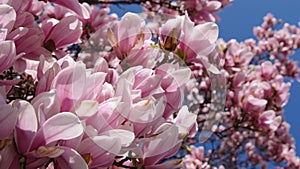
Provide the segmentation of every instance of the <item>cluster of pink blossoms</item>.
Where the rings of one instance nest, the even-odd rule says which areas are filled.
[[[190,137],[194,137],[198,130],[197,115],[189,112],[188,106],[183,106],[185,85],[192,77],[192,71],[181,62],[177,55],[189,64],[200,63],[213,73],[219,73],[218,69],[209,63],[207,56],[211,53],[215,53],[216,42],[218,35],[218,28],[216,24],[211,22],[195,26],[187,14],[170,20],[159,29],[160,35],[158,42],[153,41],[153,37],[144,20],[136,14],[130,13],[125,14],[119,22],[115,14],[109,15],[109,8],[79,3],[75,0],[51,0],[47,2],[32,0],[0,0],[0,78],[0,168],[81,168],[170,168],[182,165],[182,159],[165,160],[175,155],[182,145],[183,141]]]
[[[164,1],[156,0],[151,0],[143,3],[142,5],[144,9],[144,12],[148,15],[148,19],[152,19],[151,20],[155,19],[156,25],[158,21],[164,21],[177,15],[184,14],[184,11],[187,11],[192,21],[198,24],[200,23],[209,22],[215,22],[220,20],[220,19],[216,14],[223,8],[232,4],[232,0],[178,0],[174,1],[170,0],[162,0]]]
[[[214,22],[220,20],[215,14],[224,7],[231,4],[232,0],[141,1],[148,23],[140,16],[132,13],[127,13],[119,20],[117,14],[110,14],[109,5],[90,5],[94,2],[80,3],[76,0],[0,0],[0,164],[0,168],[112,168],[154,168],[205,168],[268,168],[272,164],[281,168],[300,168],[300,159],[296,156],[294,139],[289,133],[289,124],[285,121],[283,109],[289,98],[290,83],[287,79],[298,79],[299,69],[296,62],[291,59],[291,55],[300,47],[300,31],[298,27],[286,24],[279,31],[273,28],[279,23],[270,13],[265,17],[262,26],[254,28],[254,33],[258,40],[248,39],[243,42],[218,40],[218,27]],[[102,1],[107,4],[112,1]],[[185,92],[189,93],[185,99]]]
[[[285,23],[282,28],[278,30],[274,28],[278,24],[278,20],[269,14],[265,17],[262,25],[254,28],[254,33],[258,40],[248,39],[243,42],[238,43],[235,39],[225,43],[222,39],[218,40],[218,46],[220,59],[219,63],[224,69],[220,71],[226,78],[226,95],[225,110],[219,113],[219,123],[212,128],[213,134],[203,145],[196,147],[192,146],[184,160],[184,168],[223,168],[250,167],[271,168],[270,163],[279,168],[284,168],[288,169],[300,167],[300,158],[296,156],[296,151],[294,138],[289,133],[290,125],[285,121],[283,108],[289,100],[290,80],[299,79],[299,74],[300,70],[296,61],[292,60],[291,56],[300,46],[300,28]],[[192,67],[195,76],[201,79],[195,84],[198,88],[193,88],[190,92],[188,99],[191,105],[188,107],[197,107],[193,111],[198,114],[198,122],[200,131],[204,123],[208,113],[213,107],[213,101],[209,90],[213,82],[209,80],[208,75],[200,66],[196,67]],[[198,140],[193,139],[188,142],[192,143]]]

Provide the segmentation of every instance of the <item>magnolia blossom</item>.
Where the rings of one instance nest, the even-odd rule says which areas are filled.
[[[189,79],[190,75],[189,69],[183,69],[178,66],[166,65],[162,65],[155,71],[149,68],[137,67],[130,68],[117,77],[115,92],[106,81],[109,74],[109,70],[105,65],[105,60],[100,61],[92,71],[85,68],[84,63],[71,61],[67,56],[52,65],[54,66],[48,70],[55,68],[57,72],[51,75],[46,72],[41,77],[42,81],[45,77],[45,82],[50,83],[49,87],[44,88],[44,90],[55,89],[57,98],[60,104],[59,111],[70,111],[76,114],[79,119],[84,122],[86,135],[81,138],[74,138],[74,141],[66,141],[60,145],[67,147],[71,146],[85,158],[92,158],[92,161],[87,161],[89,167],[104,167],[113,164],[116,156],[124,154],[130,156],[129,152],[134,151],[136,156],[144,158],[140,165],[155,166],[164,159],[175,153],[180,146],[180,142],[186,135],[193,136],[196,130],[196,116],[190,113],[187,109],[183,110],[179,110],[182,103],[182,99],[178,101],[170,97],[172,93],[177,93],[183,99],[183,94],[182,89],[185,79]],[[155,142],[167,139],[178,140],[162,150]],[[169,121],[169,118],[175,111],[180,111],[178,117],[173,121]],[[160,136],[163,137],[151,138],[154,134],[166,133]],[[161,153],[155,151],[147,155],[150,148],[151,150],[160,149]],[[163,126],[174,123],[169,130]],[[138,145],[145,145],[146,147],[140,149]],[[172,139],[167,133],[172,132]],[[138,137],[147,137],[147,139],[142,139]],[[149,148],[153,143],[155,147]],[[44,114],[43,119],[48,117]]]
[[[270,14],[265,17],[262,25],[253,29],[257,40],[250,39],[240,42],[236,40],[225,41],[219,38],[219,29],[215,22],[219,20],[216,14],[224,7],[231,4],[231,0],[152,1],[142,2],[144,14],[126,13],[119,21],[116,14],[110,14],[109,5],[92,5],[95,1],[87,3],[75,0],[51,0],[47,1],[27,0],[0,0],[0,164],[0,168],[45,168],[49,169],[104,168],[137,168],[156,169],[179,168],[267,168],[269,163],[287,168],[299,168],[300,161],[295,152],[295,141],[289,133],[290,126],[284,119],[284,107],[288,101],[290,94],[291,79],[297,79],[299,74],[298,64],[289,57],[300,47],[300,29],[296,26],[285,24],[277,30],[279,21]],[[110,1],[102,3],[116,3]]]
[[[128,67],[141,65],[145,67],[152,68],[156,65],[157,59],[160,54],[158,50],[153,47],[154,43],[151,39],[150,32],[145,25],[145,21],[141,17],[136,14],[130,13],[126,13],[119,22],[113,25],[112,28],[108,28],[107,32],[107,36],[110,43],[113,48],[116,55],[122,62],[123,67]],[[134,27],[131,25],[135,25]]]
[[[218,36],[218,26],[214,23],[206,22],[208,23],[200,24],[194,27],[194,24],[190,19],[186,13],[185,16],[180,16],[175,19],[171,19],[164,24],[161,28],[160,32],[161,36],[161,42],[165,48],[173,50],[177,49],[176,53],[187,63],[200,63],[204,64],[207,69],[215,73],[219,73],[218,72],[217,68],[208,62],[207,56],[214,51],[215,47],[215,42]]]
[[[90,17],[90,16],[87,9],[81,4],[79,3],[75,0],[49,0],[49,1],[63,6],[69,9],[70,9],[75,12],[78,16],[83,18],[86,19]]]
[[[18,154],[13,150],[15,148],[11,144],[4,147],[5,150],[1,151],[1,157],[7,156],[1,160],[1,166],[7,168],[27,165],[26,166],[30,167],[40,167],[47,161],[51,158],[67,158],[66,156],[70,157],[79,154],[70,153],[67,155],[62,155],[69,151],[73,151],[65,147],[56,147],[55,145],[58,140],[66,140],[74,138],[80,136],[83,132],[83,128],[82,124],[78,118],[73,114],[68,112],[64,112],[56,114],[48,119],[44,119],[43,117],[39,116],[40,111],[36,113],[33,106],[29,103],[25,101],[16,101],[11,104],[17,109],[18,116],[15,123],[12,121],[9,122],[15,125],[14,137]],[[19,161],[18,158],[23,158],[25,161]],[[63,166],[69,164],[60,164]],[[42,113],[48,113],[47,111]],[[86,165],[83,162],[82,165]],[[35,108],[39,110],[41,109]]]
[[[3,4],[4,5],[0,5],[0,12],[1,10],[0,17],[0,46],[1,50],[0,55],[0,60],[1,64],[0,69],[0,73],[1,73],[13,65],[14,63],[21,55],[16,55],[16,47],[14,42],[10,40],[7,40],[7,36],[8,34],[12,29],[16,20],[16,13],[14,9],[11,6]]]
[[[73,43],[80,42],[79,40],[78,40],[82,33],[82,23],[74,16],[68,16],[59,21],[55,19],[50,19],[43,21],[41,27],[45,35],[45,38],[43,43],[45,48],[50,52],[57,52],[58,54],[59,58],[63,56],[59,56],[60,55],[56,49],[59,48],[64,47]]]

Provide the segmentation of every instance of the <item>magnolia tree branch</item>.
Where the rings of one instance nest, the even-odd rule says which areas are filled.
[[[80,4],[81,3],[85,2],[91,5],[92,4],[106,4],[121,5],[125,5],[140,4],[144,4],[148,3],[152,5],[160,5],[160,6],[175,10],[180,11],[180,7],[171,3],[173,1],[164,1],[146,0],[126,0],[112,1],[94,0],[79,0]]]

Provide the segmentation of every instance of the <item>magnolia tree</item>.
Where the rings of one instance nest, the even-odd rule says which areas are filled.
[[[88,0],[0,0],[0,168],[80,169],[95,168],[111,169],[122,168],[151,169],[184,168],[188,169],[261,168],[300,168],[300,161],[295,152],[295,141],[289,133],[289,125],[284,118],[283,109],[289,98],[290,83],[298,77],[299,69],[297,63],[289,58],[300,45],[300,27],[280,22],[270,14],[264,17],[262,25],[254,28],[254,34],[258,40],[250,39],[240,42],[233,40],[226,42],[218,37],[217,14],[221,9],[231,4],[232,0],[179,0],[175,1],[143,0],[114,1]],[[109,4],[140,4],[144,10],[142,14],[126,13],[122,18],[110,12]]]

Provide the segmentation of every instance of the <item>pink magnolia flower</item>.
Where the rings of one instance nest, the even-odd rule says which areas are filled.
[[[71,110],[75,104],[83,100],[96,100],[100,103],[114,95],[114,90],[112,86],[118,78],[117,72],[113,69],[109,68],[106,62],[103,58],[99,60],[96,64],[94,69],[90,70],[85,68],[85,65],[81,62],[76,62],[68,55],[50,64],[43,60],[40,62],[38,70],[38,77],[41,83],[38,84],[36,92],[37,94],[45,91],[50,91],[51,89],[55,89],[61,102],[66,103],[62,105],[62,109]],[[86,92],[83,88],[82,90],[77,90],[77,88],[81,88],[86,85]]]
[[[273,66],[271,62],[267,61],[268,62],[263,62],[261,65],[261,75],[265,80],[269,80],[270,79],[274,76],[275,72],[275,67]]]
[[[280,116],[276,116],[276,115],[275,111],[271,110],[267,110],[269,111],[266,111],[261,114],[260,113],[259,120],[261,125],[270,129],[274,131],[278,128],[281,123],[282,119],[282,117]]]
[[[225,55],[226,62],[225,66],[232,69],[234,71],[236,71],[245,70],[254,56],[251,52],[249,47],[242,44],[237,43],[237,41],[236,40],[232,40],[228,42],[227,51]]]
[[[38,1],[32,0],[32,2],[31,0],[26,8],[26,12],[27,11],[36,16],[41,15],[44,9],[45,5],[46,4],[42,1]]]
[[[60,103],[55,91],[56,90],[52,90],[48,92],[44,92],[37,95],[32,99],[31,103],[34,108],[37,115],[38,120],[40,124],[42,124],[48,119],[56,114],[58,114],[60,111],[61,103]]]
[[[181,95],[180,91],[185,79],[190,77],[190,73],[188,70],[179,68],[170,64],[165,64],[155,70],[138,67],[132,67],[122,73],[117,83],[116,94],[117,96],[121,96],[121,102],[123,102],[117,110],[121,116],[128,120],[128,124],[132,124],[136,137],[143,136],[141,139],[136,139],[131,146],[126,149],[134,152],[136,158],[140,157],[144,160],[139,160],[138,165],[144,166],[146,168],[169,168],[167,167],[178,165],[179,160],[168,163],[159,164],[162,160],[175,154],[180,146],[180,142],[184,136],[191,134],[191,136],[195,134],[196,126],[196,115],[190,114],[189,116],[187,109],[180,110],[177,118],[172,121],[168,122],[170,115],[180,108],[174,108],[170,111],[166,109],[164,103],[177,106],[178,102],[171,99],[171,95],[167,95],[166,93],[175,93]],[[168,112],[164,114],[165,110]],[[169,143],[166,145],[163,143]],[[119,118],[118,121],[120,123]]]
[[[129,157],[138,159],[134,165],[131,161],[125,164],[129,166],[142,167],[149,169],[164,169],[181,166],[180,165],[181,160],[173,160],[161,163],[163,159],[173,156],[177,152],[180,147],[181,140],[178,136],[178,129],[175,125],[168,123],[163,123],[158,125],[156,129],[150,134],[143,138],[136,139],[130,147],[128,147],[129,153]]]
[[[14,42],[10,40],[6,40],[9,32],[13,29],[14,24],[16,20],[16,13],[14,9],[10,6],[5,4],[1,4],[3,5],[0,5],[0,50],[1,48],[0,55],[0,60],[1,64],[0,69],[0,73],[1,73],[13,65],[15,62],[21,55],[16,55],[16,49],[15,44]]]
[[[15,0],[0,0],[0,4],[6,4],[14,8],[14,9],[18,14],[22,14],[20,13],[24,12],[25,8],[28,6],[29,2],[30,1]]]
[[[100,29],[107,29],[106,26],[110,24],[112,22],[117,21],[118,17],[116,14],[112,13],[113,14],[107,14],[110,13],[110,8],[104,8],[94,5],[89,5],[86,3],[81,4],[88,10],[90,17],[83,20],[82,21],[85,28],[86,33],[90,33],[98,31]]]
[[[146,68],[153,68],[156,66],[157,62],[157,61],[161,55],[163,55],[159,50],[150,45],[153,44],[155,44],[150,40],[146,40],[142,46],[138,49],[133,49],[121,63],[122,67],[126,69],[127,67],[136,66],[140,66],[140,65]]]
[[[16,13],[14,9],[10,6],[5,4],[1,4],[0,7],[1,10],[0,15],[0,20],[1,36],[1,40],[4,40],[6,36],[6,34],[10,32],[12,30],[16,20]]]
[[[15,45],[13,41],[0,41],[0,50],[1,48],[0,55],[0,60],[1,64],[0,69],[0,73],[1,73],[13,65],[15,62],[20,56],[21,55],[17,56],[16,53]]]
[[[196,168],[207,169],[215,168],[216,169],[224,169],[226,168],[222,165],[218,166],[219,167],[215,166],[214,167],[210,164],[209,163],[209,158],[206,157],[205,149],[203,146],[195,147],[193,144],[190,148],[190,154],[186,155],[184,159],[183,160],[183,168],[186,169],[192,169]]]
[[[73,109],[76,103],[80,103],[80,101],[85,100],[99,100],[103,101],[101,92],[104,81],[105,81],[106,73],[100,72],[92,73],[88,73],[85,66],[82,62],[78,62],[73,65],[70,65],[61,70],[55,77],[52,82],[51,87],[52,89],[56,89],[58,97],[61,103],[61,110],[65,111],[69,111]],[[106,93],[103,93],[106,98]]]
[[[58,4],[52,5],[54,4],[49,3],[45,3],[44,8],[44,10],[47,15],[41,15],[40,21],[41,19],[41,21],[46,20],[52,18],[59,20],[60,20],[65,17],[70,15],[74,15],[73,11],[72,11],[68,8],[65,7]]]
[[[161,28],[160,33],[161,38],[161,42],[165,48],[169,48],[173,50],[172,51],[178,48],[176,52],[186,63],[192,63],[194,62],[199,63],[203,63],[206,68],[214,73],[218,73],[218,69],[214,66],[210,64],[207,57],[215,50],[215,43],[217,39],[218,35],[218,26],[214,23],[209,22],[195,26],[195,24],[191,21],[189,17],[186,12],[186,15],[177,17],[178,18],[168,20]]]
[[[88,10],[81,4],[76,0],[49,0],[49,1],[63,6],[70,9],[75,12],[79,16],[85,19],[89,18],[90,16]]]
[[[181,145],[181,140],[177,138],[179,138],[178,133],[178,129],[175,125],[167,124],[163,124],[153,133],[155,138],[153,141],[151,137],[150,137],[142,142],[143,158],[143,165],[147,168],[167,168],[162,166],[162,164],[158,165],[156,165],[164,159],[170,157],[176,153]],[[167,162],[166,166],[170,165]],[[176,163],[172,163],[175,164],[176,166]]]
[[[1,90],[0,97],[1,102],[0,103],[0,126],[6,126],[0,128],[0,140],[9,139],[12,134],[16,124],[17,120],[19,114],[16,107],[10,104],[6,104],[6,100],[5,91],[4,87],[1,87],[0,90]]]
[[[12,32],[8,35],[8,38],[14,41],[16,45],[16,54],[25,53],[24,58],[26,58],[34,60],[39,60],[40,55],[44,55],[47,59],[51,57],[51,54],[41,45],[43,45],[44,35],[41,29],[37,25],[33,25],[35,26],[28,28],[24,27],[20,27]]]
[[[204,147],[200,146],[199,147],[191,146],[191,154],[186,156],[183,162],[183,167],[187,169],[190,169],[199,167],[203,168],[207,163],[205,162]]]
[[[255,97],[252,95],[246,95],[248,96],[244,96],[241,101],[242,106],[244,111],[247,112],[253,112],[257,113],[258,112],[262,112],[265,108],[267,104],[267,100]]]
[[[47,52],[42,46],[42,42],[44,38],[43,32],[41,30],[38,25],[35,24],[33,15],[25,11],[25,6],[23,10],[22,5],[26,5],[21,1],[18,0],[13,2],[4,2],[12,6],[9,6],[3,3],[1,6],[3,12],[1,27],[0,25],[1,31],[1,38],[6,38],[6,40],[10,40],[14,41],[16,48],[16,54],[21,54],[26,58],[38,60],[40,55],[42,54],[48,57],[52,57]],[[19,70],[21,72],[25,70]],[[19,58],[18,62],[21,60]],[[22,66],[25,67],[27,66]]]
[[[37,71],[36,75],[38,79],[41,82],[37,84],[36,90],[36,95],[38,95],[40,93],[49,91],[52,89],[51,86],[55,76],[63,69],[71,65],[75,65],[76,62],[75,62],[73,58],[72,58],[68,55],[66,55],[66,56],[58,60],[54,59],[48,60],[47,61],[45,57],[40,57],[40,61],[39,62],[38,67],[36,67],[36,71]]]
[[[277,105],[279,106],[283,106],[287,104],[290,95],[289,91],[291,86],[291,83],[285,83],[284,80],[283,76],[279,75],[278,74],[272,82],[274,82],[271,84],[273,88],[277,91],[277,95],[276,95],[274,100]]]
[[[146,132],[148,126],[154,123],[162,117],[165,108],[164,97],[162,96],[155,96],[155,94],[161,94],[163,91],[160,86],[161,79],[160,75],[155,75],[153,70],[140,67],[132,67],[122,73],[117,83],[116,90],[116,96],[121,96],[121,101],[125,103],[120,107],[120,112],[122,116],[126,118],[131,122],[137,125],[134,125],[136,135],[142,135]]]
[[[102,72],[107,73],[106,79],[105,81],[110,84],[114,85],[116,84],[119,77],[119,75],[116,70],[117,69],[111,68],[110,68],[107,62],[104,58],[101,57],[97,59],[93,69],[93,72]]]
[[[38,95],[38,94],[43,92],[50,91],[52,82],[54,78],[58,73],[61,69],[59,65],[56,63],[54,63],[52,67],[50,67],[44,74],[39,68],[38,72],[40,73],[37,73],[38,75],[39,82],[36,88],[36,93],[34,94]],[[41,60],[40,65],[43,64],[44,61]],[[42,65],[41,67],[43,67]]]
[[[143,44],[145,39],[149,39],[149,33],[146,33],[145,28],[145,23],[143,19],[136,14],[130,13],[126,13],[118,23],[117,23],[107,30],[108,39],[110,43],[113,48],[115,53],[120,60],[122,60],[128,56],[131,51],[135,49],[139,49]]]
[[[92,161],[87,162],[91,168],[102,167],[106,167],[113,164],[115,157],[122,155],[127,151],[123,149],[129,146],[133,141],[135,137],[133,130],[130,126],[126,126],[125,119],[124,117],[120,115],[118,108],[121,104],[120,99],[121,98],[115,97],[107,100],[103,102],[98,105],[96,101],[85,101],[81,102],[81,105],[74,109],[76,113],[81,119],[85,119],[85,123],[86,127],[85,131],[86,135],[80,142],[77,146],[76,150],[81,154]]]
[[[82,33],[82,23],[74,16],[68,16],[59,21],[55,19],[48,19],[42,22],[42,23],[41,27],[45,35],[45,38],[43,43],[45,48],[49,51],[52,52],[61,53],[56,49],[60,48],[65,47],[70,44],[80,42],[80,40],[79,39]]]
[[[221,9],[222,5],[222,3],[216,0],[211,1],[205,0],[200,0],[202,1],[196,0],[192,0],[190,1],[184,1],[182,2],[184,7],[189,13],[189,14],[195,23],[211,22],[215,22],[219,20],[219,18],[213,14],[215,13]]]
[[[7,146],[4,150],[1,151],[1,156],[3,155],[2,152],[9,151],[10,153],[6,160],[1,161],[1,166],[8,168],[13,167],[18,167],[25,165],[30,168],[34,168],[43,166],[51,158],[56,158],[60,166],[64,166],[68,168],[75,164],[69,163],[65,163],[68,158],[76,156],[77,158],[82,160],[76,160],[76,164],[80,166],[86,166],[86,164],[79,154],[67,147],[58,147],[54,145],[60,140],[67,140],[75,138],[83,134],[83,126],[79,119],[73,114],[69,112],[64,112],[56,114],[44,121],[39,119],[36,111],[35,113],[34,107],[29,103],[25,101],[14,101],[13,106],[17,107],[19,115],[16,123],[14,135],[17,150],[18,154],[13,150],[8,149],[15,149],[11,146]],[[19,161],[18,158],[24,159],[23,161]],[[59,159],[64,159],[62,161]]]
[[[168,118],[170,115],[179,110],[182,105],[183,99],[184,99],[183,88],[185,84],[191,77],[191,71],[190,69],[185,67],[181,67],[177,64],[167,64],[167,63],[162,65],[155,69],[156,74],[161,76],[162,80],[161,81],[161,87],[164,91],[163,96],[164,94],[165,98],[166,106],[163,117]]]
[[[194,137],[196,134],[198,130],[197,117],[197,115],[189,112],[188,108],[185,104],[179,111],[175,119],[174,120],[174,125],[175,123],[177,127],[178,125],[179,133],[179,137],[182,138],[186,137],[186,136],[190,137]]]
[[[122,155],[122,149],[123,147],[127,147],[131,144],[135,137],[133,132],[127,130],[119,129],[112,129],[101,133],[95,136],[90,136],[90,137],[83,140],[80,144],[78,148],[78,152],[81,154],[86,155],[92,157],[92,161],[89,167],[91,168],[102,167],[106,167],[112,165],[117,155]]]
[[[117,97],[113,97],[99,104],[99,105],[96,112],[88,117],[85,122],[86,122],[87,128],[91,128],[88,130],[92,132],[92,133],[87,135],[94,136],[95,136],[100,133],[111,130],[112,129],[122,128],[123,124],[126,120],[120,113],[118,108],[122,105],[121,98]]]

